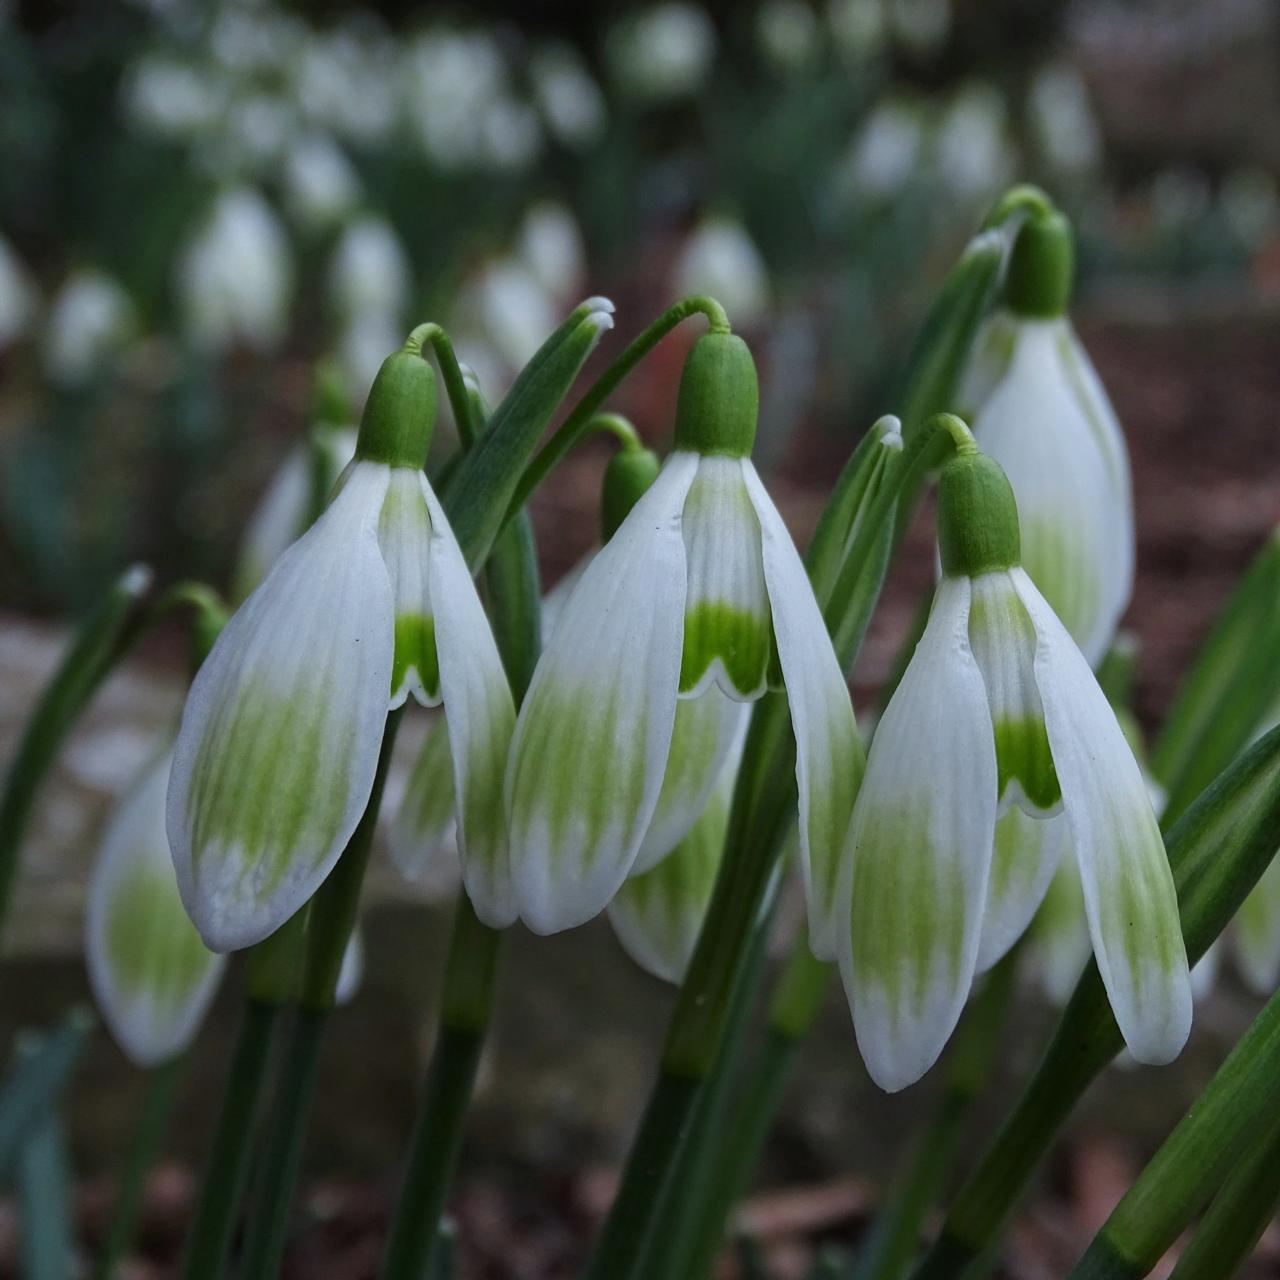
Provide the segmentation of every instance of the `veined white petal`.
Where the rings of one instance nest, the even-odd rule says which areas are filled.
[[[983,973],[1000,960],[1027,929],[1046,895],[1068,838],[1064,817],[1060,814],[1050,818],[1032,817],[1019,807],[1012,807],[997,820],[985,911],[976,972]]]
[[[986,898],[996,816],[996,761],[985,687],[968,641],[969,579],[944,577],[938,586],[930,618],[913,657],[878,726],[849,831],[846,856],[852,861],[848,912],[838,957],[860,1048],[872,1078],[884,1089],[896,1092],[920,1078],[938,1058],[962,1011],[974,974]]]
[[[769,599],[761,556],[760,521],[744,481],[744,467],[741,459],[688,454],[696,463],[696,474],[684,504],[682,525],[688,568],[680,690],[682,697],[696,697],[714,682],[728,697],[750,701],[765,691],[772,652],[772,632]]]
[[[460,880],[460,868],[456,851],[454,810],[456,793],[447,723],[444,715],[436,715],[431,721],[388,832],[388,849],[393,864],[406,881],[421,888],[430,901],[453,894]]]
[[[1189,1033],[1193,1005],[1173,877],[1142,773],[1110,707],[1081,652],[1023,570],[1014,569],[1010,575],[1037,631],[1036,674],[1073,849],[1078,862],[1094,951],[1119,1026],[1135,1059],[1152,1064],[1166,1063],[1178,1054]]]
[[[572,591],[591,561],[598,552],[598,547],[588,552],[562,576],[552,589],[544,595],[541,604],[541,629],[544,644],[549,643],[554,636],[562,611]]]
[[[1280,985],[1280,858],[1275,858],[1269,865],[1238,911],[1232,929],[1232,940],[1237,968],[1251,991],[1262,997],[1270,997]]]
[[[424,475],[417,473],[430,516],[429,577],[443,701],[454,768],[458,849],[466,890],[481,921],[493,927],[505,927],[516,918],[516,903],[511,878],[510,855],[503,805],[503,781],[515,723],[515,708],[507,677],[476,587],[446,516]]]
[[[848,906],[839,897],[841,854],[866,761],[848,689],[802,562],[789,533],[749,459],[741,461],[743,476],[761,526],[763,566],[771,605],[775,642],[787,695],[795,740],[801,851],[809,913],[810,944],[817,955],[833,959],[838,940],[838,922]]]
[[[1015,804],[1034,815],[1048,815],[1061,810],[1061,796],[1046,733],[1043,710],[1035,678],[1036,633],[1006,571],[987,573],[972,579],[969,624],[970,643],[986,687],[996,745],[999,795],[1002,808]]]
[[[427,486],[425,475],[418,469],[399,467],[390,470],[390,480],[380,515],[378,537],[392,585],[395,608],[395,649],[390,691],[390,707],[402,706],[410,692],[422,706],[435,706],[441,701],[439,664],[429,565],[434,522],[424,495]]]
[[[717,688],[710,688],[698,698],[678,700],[665,775],[655,810],[634,862],[633,875],[643,873],[656,866],[685,837],[704,810],[718,778],[725,772],[726,763],[741,747],[749,717],[749,706],[725,697]]]
[[[1079,980],[1092,951],[1078,864],[1069,850],[1060,859],[1044,899],[1031,927],[1036,973],[1041,987],[1051,1002],[1060,1007],[1066,1004]],[[1065,817],[1051,820],[1059,824],[1065,823]]]
[[[126,1055],[138,1066],[150,1066],[175,1057],[189,1045],[216,991],[226,958],[206,950],[179,897],[165,827],[166,796],[172,755],[167,751],[149,764],[109,821],[95,862],[88,889],[86,917],[86,958],[91,984],[108,1027]]]
[[[543,652],[517,722],[506,782],[513,868],[522,918],[538,933],[550,933],[585,922],[603,909],[630,871],[655,809],[666,768],[677,700],[686,580],[680,513],[697,465],[692,455],[675,453],[572,590],[550,644]]]
[[[247,947],[269,935],[307,901],[335,864],[364,810],[373,782],[386,716],[393,650],[391,587],[377,540],[377,518],[389,480],[386,466],[356,462],[326,512],[279,560],[269,575],[227,624],[192,684],[176,745],[168,795],[167,828],[182,899],[208,947],[220,952]]]
[[[1016,325],[1016,341],[1008,371],[978,412],[973,424],[976,440],[1004,469],[1014,490],[1020,514],[1023,565],[1093,665],[1103,657],[1132,591],[1134,537],[1131,493],[1122,440],[1108,406],[1090,392],[1090,377],[1065,320],[1021,321]]]
[[[732,760],[722,769],[704,809],[680,842],[651,870],[627,878],[608,906],[609,919],[621,944],[635,962],[657,978],[675,984],[682,981],[697,941],[722,857],[737,764]]]

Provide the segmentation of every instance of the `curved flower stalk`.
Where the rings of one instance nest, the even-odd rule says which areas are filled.
[[[875,735],[845,850],[850,870],[840,962],[860,1047],[874,1080],[891,1092],[911,1084],[933,1065],[956,1024],[980,960],[990,965],[1024,931],[1046,891],[1057,860],[1068,850],[1078,866],[1094,955],[1123,1036],[1137,1060],[1163,1064],[1178,1054],[1190,1029],[1191,995],[1172,875],[1141,769],[1086,660],[1019,563],[1018,516],[1012,492],[998,465],[962,440],[940,483],[938,525],[943,573],[925,632]],[[1010,844],[1011,857],[997,847],[997,818],[1016,807],[1015,823],[1040,839]]]
[[[138,1066],[152,1066],[178,1056],[190,1042],[213,999],[226,959],[207,950],[183,907],[176,882],[165,829],[165,801],[172,758],[168,748],[148,764],[108,822],[89,882],[86,918],[86,958],[91,985],[108,1028],[126,1055]]]
[[[1072,281],[1072,250],[1069,226],[1059,213],[1036,215],[1023,224],[1013,248],[1005,289],[1005,306],[990,319],[978,341],[958,398],[980,446],[1004,468],[1019,505],[1024,568],[1092,665],[1098,664],[1109,645],[1132,592],[1134,565],[1134,521],[1127,449],[1117,417],[1066,313]]]
[[[725,216],[711,216],[702,220],[687,238],[674,267],[674,288],[677,295],[706,294],[716,297],[737,322],[753,326],[764,317],[769,306],[770,284],[767,267],[759,250],[744,226],[738,220]]]
[[[435,405],[434,376],[415,337],[385,362],[371,390],[353,460],[323,515],[283,556],[227,625],[193,682],[177,743],[168,801],[168,829],[182,898],[207,945],[218,951],[246,947],[269,935],[304,904],[330,872],[358,823],[373,785],[388,712],[411,696],[425,705],[443,704],[449,725],[467,888],[483,920],[502,924],[515,916],[499,795],[514,713],[510,690],[478,594],[449,522],[421,468],[429,440]]]
[[[757,391],[754,363],[741,338],[713,332],[697,341],[687,362],[679,395],[675,449],[660,474],[576,583],[536,670],[517,724],[506,783],[514,878],[521,917],[535,932],[550,933],[582,923],[600,912],[638,865],[668,773],[678,708],[691,701],[700,714],[709,695],[750,703],[778,683],[785,685],[796,739],[801,833],[814,935],[827,933],[833,913],[836,856],[864,760],[847,688],[799,555],[749,459],[756,426]],[[701,802],[685,808],[687,830],[720,770],[707,769]]]

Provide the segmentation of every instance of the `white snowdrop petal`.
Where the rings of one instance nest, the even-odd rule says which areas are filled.
[[[1078,865],[1070,850],[1066,850],[1060,859],[1043,901],[1031,927],[1035,971],[1040,985],[1048,999],[1058,1007],[1064,1007],[1075,988],[1092,953],[1092,949]],[[1065,817],[1054,820],[1065,825]]]
[[[942,578],[924,634],[873,738],[866,774],[850,826],[846,856],[851,859],[851,887],[838,957],[860,1048],[872,1078],[885,1090],[898,1091],[920,1078],[936,1061],[960,1017],[974,975],[986,899],[996,813],[996,762],[985,688],[968,641],[969,581],[965,578]]]
[[[810,944],[817,954],[831,959],[835,953],[838,921],[846,909],[839,896],[841,852],[866,762],[848,690],[802,561],[789,533],[750,461],[742,460],[743,476],[761,527],[763,565],[772,613],[775,644],[786,691],[795,738],[801,851],[809,913]]]
[[[1012,807],[998,819],[976,972],[985,972],[1002,958],[1026,930],[1042,903],[1061,858],[1068,834],[1062,814],[1047,819],[1032,817],[1019,807]]]
[[[218,952],[244,948],[268,936],[305,903],[334,866],[365,808],[375,773],[386,715],[392,664],[392,594],[375,532],[389,471],[378,464],[356,463],[327,511],[285,554],[225,627],[193,682],[178,735],[168,797],[168,832],[182,898],[207,945]]]
[[[506,782],[513,868],[522,918],[535,932],[550,933],[585,922],[604,908],[630,871],[654,811],[665,773],[673,728],[680,663],[686,575],[680,513],[697,465],[691,455],[675,455],[582,575],[565,604],[556,631],[540,660],[518,718]]]
[[[181,1054],[193,1038],[216,991],[226,958],[206,950],[179,897],[165,827],[166,794],[172,755],[167,751],[149,764],[108,822],[91,874],[86,907],[86,959],[91,983],[105,1021],[120,1047],[134,1063],[147,1068]]]
[[[1010,574],[1037,632],[1036,675],[1044,706],[1049,739],[1061,787],[1072,848],[1078,862],[1095,956],[1122,1034],[1135,1058],[1150,1064],[1166,1063],[1178,1054],[1190,1031],[1192,1000],[1174,882],[1142,773],[1112,711],[1079,649],[1025,573],[1014,569]]]
[[[507,831],[503,809],[503,779],[515,724],[515,708],[507,677],[486,615],[469,570],[443,510],[424,475],[416,473],[430,514],[429,572],[442,695],[454,768],[458,849],[466,890],[481,921],[497,928],[513,923],[516,914]]]
[[[445,716],[437,715],[430,723],[388,832],[388,848],[392,863],[408,883],[422,887],[430,898],[442,898],[455,890],[461,877],[454,840],[455,828],[454,812],[456,795],[449,735]]]

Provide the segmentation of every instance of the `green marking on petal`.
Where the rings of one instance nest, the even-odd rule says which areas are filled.
[[[196,867],[212,850],[225,857],[236,852],[252,867],[259,891],[267,895],[279,884],[295,857],[302,856],[312,863],[331,842],[347,804],[350,780],[345,764],[356,725],[335,722],[328,692],[323,686],[298,688],[283,696],[262,682],[249,682],[221,705],[208,725],[197,754],[188,795],[187,816],[192,836],[192,857]]]
[[[174,879],[167,869],[138,863],[115,886],[106,921],[106,946],[112,974],[124,992],[131,996],[147,995],[161,1009],[178,1011],[205,974],[212,959],[183,908]]]
[[[998,796],[1004,797],[1008,787],[1016,783],[1028,802],[1039,811],[1050,812],[1061,802],[1061,791],[1049,744],[1046,727],[1042,719],[1004,720],[993,723],[998,771]]]
[[[1185,955],[1175,900],[1169,888],[1166,855],[1161,847],[1157,858],[1154,851],[1116,859],[1110,873],[1099,885],[1100,930],[1110,946],[1120,940],[1137,995],[1141,999],[1144,980],[1151,972],[1151,966],[1164,977],[1185,966]],[[1167,903],[1169,910],[1160,910]]]
[[[394,655],[390,689],[393,698],[404,688],[409,672],[415,671],[428,699],[434,701],[439,698],[439,669],[433,617],[420,614],[397,614],[394,626]]]
[[[700,602],[685,613],[683,650],[679,688],[682,693],[695,688],[716,659],[720,660],[728,680],[743,697],[757,695],[766,683],[773,650],[771,620],[718,602]]]
[[[435,837],[446,828],[453,814],[455,797],[455,785],[447,727],[441,722],[431,726],[412,770],[403,802],[403,812],[414,835]]]
[[[965,890],[960,867],[939,865],[928,838],[928,816],[877,805],[862,820],[855,864],[854,902],[861,904],[854,921],[852,940],[854,969],[861,979],[884,989],[894,1019],[910,1005],[918,1013],[923,1009],[930,986],[941,965],[952,984],[960,977],[965,938]]]

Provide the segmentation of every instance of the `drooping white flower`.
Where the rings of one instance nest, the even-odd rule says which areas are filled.
[[[508,372],[507,382],[526,363],[555,328],[559,318],[559,310],[528,265],[513,257],[493,260],[462,286],[457,302],[457,324],[454,330],[458,348],[477,369],[483,385],[490,387],[493,383],[485,374],[483,353],[487,347],[495,351]]]
[[[106,1024],[123,1051],[139,1066],[151,1066],[175,1057],[189,1045],[215,993],[226,959],[207,950],[182,905],[166,837],[165,814],[171,755],[167,749],[149,763],[108,822],[89,882],[86,916],[86,958],[91,983]]]
[[[1066,236],[1065,225],[1057,217],[1023,227],[1011,260],[1005,307],[986,324],[959,395],[961,406],[971,414],[976,441],[1004,468],[1016,496],[1021,524],[1022,564],[1092,665],[1102,660],[1132,593],[1135,537],[1129,462],[1122,430],[1105,392],[1064,311],[1070,286],[1070,257],[1055,271],[1042,261],[1045,239]]]
[[[405,250],[396,232],[386,220],[377,215],[367,214],[356,219],[345,228],[334,251],[329,270],[328,285],[331,303],[339,316],[348,317],[373,312],[398,318],[405,308],[412,285],[412,268]]]
[[[847,158],[843,184],[853,198],[873,197],[885,199],[896,195],[918,171],[924,142],[923,113],[918,105],[902,98],[894,98],[877,105],[855,140]]]
[[[862,754],[847,689],[799,555],[748,457],[757,421],[755,371],[745,344],[728,334],[709,334],[694,345],[681,386],[675,446],[660,475],[578,580],[540,660],[519,717],[506,781],[514,875],[521,916],[536,932],[551,933],[586,921],[603,909],[636,866],[663,792],[679,708],[714,694],[745,703],[762,695],[779,666],[796,735],[801,833],[815,937],[832,928],[838,846],[861,772]]]
[[[828,18],[834,43],[843,54],[857,62],[877,56],[884,48],[886,32],[885,8],[880,0],[831,0],[828,10]]]
[[[1136,1059],[1164,1063],[1178,1053],[1190,1029],[1191,997],[1173,879],[1141,769],[1084,657],[1018,562],[1018,524],[1012,494],[998,466],[969,447],[945,467],[939,493],[939,527],[943,572],[927,628],[873,738],[866,775],[849,829],[846,858],[849,869],[840,963],[862,1053],[873,1077],[884,1089],[897,1090],[917,1080],[936,1060],[958,1019],[980,959],[998,959],[999,946],[982,946],[989,928],[1006,948],[1025,929],[1046,890],[1056,857],[1073,857],[1080,873],[1093,951],[1121,1031]],[[1040,823],[1040,836],[997,853],[997,818],[1015,805],[1022,813],[1015,826]]]
[[[123,90],[124,104],[128,117],[146,132],[159,137],[189,139],[210,129],[221,117],[228,105],[229,89],[223,78],[207,69],[175,59],[166,54],[151,54],[139,59],[132,67],[126,77]]]
[[[961,89],[948,105],[939,123],[934,143],[936,164],[940,180],[948,193],[963,201],[988,201],[1010,181],[1015,159],[1007,131],[1006,107],[998,89],[988,84],[972,84]]]
[[[66,386],[79,386],[100,369],[104,361],[124,347],[134,333],[135,319],[133,306],[121,286],[101,272],[82,268],[68,278],[53,298],[45,323],[42,339],[42,356],[46,375],[55,383]]]
[[[1101,160],[1103,143],[1100,129],[1090,103],[1088,88],[1080,74],[1070,64],[1052,64],[1037,71],[1032,81],[1029,98],[1029,114],[1041,151],[1051,165],[1069,175],[1095,171]]]
[[[37,295],[28,273],[8,241],[0,235],[0,349],[7,347],[26,333],[34,317],[37,304]]]
[[[218,199],[178,262],[177,286],[188,332],[194,342],[212,351],[221,351],[239,342],[264,353],[273,349],[284,336],[292,296],[293,270],[286,235],[266,200],[251,187],[226,190]]]
[[[511,694],[475,585],[443,510],[420,467],[429,441],[435,398],[433,374],[419,355],[407,349],[384,361],[366,407],[356,454],[324,514],[283,556],[227,625],[193,682],[177,744],[169,796],[168,829],[183,900],[207,944],[217,950],[244,948],[271,933],[307,901],[335,864],[362,814],[372,788],[388,711],[412,696],[425,705],[444,705],[459,803],[458,838],[465,862],[468,890],[482,919],[507,922],[514,913],[500,800],[501,779],[514,718]]]
[[[565,146],[576,149],[584,148],[598,139],[603,132],[607,117],[606,106],[602,91],[573,48],[564,43],[542,45],[532,53],[529,66],[534,94],[549,132]]]
[[[361,195],[361,182],[346,154],[332,138],[317,130],[297,140],[290,147],[285,158],[284,175],[286,207],[296,222],[308,231],[322,231],[338,223],[354,208]]]
[[[759,250],[741,222],[724,216],[713,216],[703,220],[688,237],[675,266],[674,288],[677,295],[706,294],[716,298],[738,323],[751,324],[761,319],[769,305],[769,283],[767,269]]]
[[[642,102],[661,102],[694,94],[704,83],[716,53],[716,34],[711,20],[703,10],[691,4],[670,0],[621,19],[607,34],[606,53],[611,72],[622,91]]]
[[[531,207],[522,220],[516,244],[517,255],[549,297],[560,299],[577,296],[586,271],[586,256],[581,233],[573,216],[565,206],[555,202],[545,201]]]

